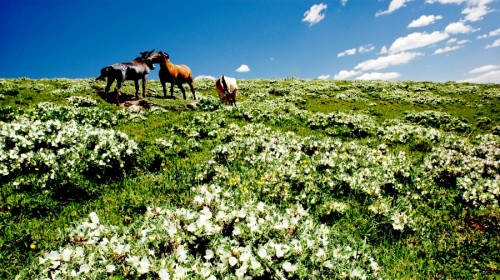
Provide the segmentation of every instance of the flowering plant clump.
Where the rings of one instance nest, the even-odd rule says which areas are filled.
[[[463,99],[443,96],[433,93],[429,91],[418,92],[418,93],[399,87],[387,87],[381,89],[381,91],[372,93],[372,96],[380,98],[382,100],[391,101],[395,101],[399,103],[406,104],[438,105],[444,104],[463,103],[464,101]]]
[[[412,143],[418,141],[426,140],[435,143],[439,142],[443,137],[444,132],[440,130],[434,128],[430,128],[419,125],[408,124],[398,120],[396,121],[387,122],[385,125],[378,128],[378,134],[385,142],[395,144],[401,144]]]
[[[92,85],[93,79],[77,79],[73,80],[63,79],[52,79],[51,82],[54,83],[58,84],[58,88],[56,89],[51,90],[52,95],[71,95],[78,94],[82,92],[87,92],[92,91]]]
[[[53,106],[50,102],[40,105],[35,111],[19,117],[11,122],[0,122],[0,180],[5,183],[3,191],[5,195],[15,200],[18,192],[22,192],[37,194],[49,199],[62,193],[75,194],[74,190],[78,189],[84,193],[91,193],[96,190],[93,184],[111,178],[123,176],[133,165],[138,149],[137,144],[128,138],[126,134],[109,129],[96,127],[86,123],[88,117],[80,111],[74,111],[66,107]],[[62,121],[57,118],[62,114],[61,107],[68,117],[73,113],[76,120],[85,115],[81,123],[75,120]],[[90,121],[105,126],[109,125],[98,121]],[[100,111],[84,111],[90,114],[96,113]],[[16,200],[9,203],[16,207]],[[31,119],[35,116],[41,119]]]
[[[287,124],[285,125],[300,124],[305,120],[307,111],[299,109],[292,103],[286,101],[284,97],[280,97],[272,100],[262,100],[256,103],[246,103],[241,105],[238,111],[232,112],[234,117],[246,120],[252,122],[265,122],[276,125],[280,125]],[[294,101],[301,102],[298,99]]]
[[[67,101],[71,104],[78,107],[88,107],[97,106],[97,101],[92,98],[88,96],[82,97],[84,96],[72,96],[67,98]]]
[[[500,89],[498,88],[492,88],[485,90],[479,94],[482,95],[480,96],[490,99],[496,99],[500,98]]]
[[[458,188],[461,192],[461,198],[472,205],[479,208],[490,207],[498,207],[500,200],[500,137],[493,135],[477,136],[477,146],[464,139],[460,139],[452,137],[447,138],[441,146],[435,147],[429,155],[425,158],[423,165],[425,171],[429,174],[421,180],[433,180],[439,185],[451,188]]]
[[[81,125],[73,121],[63,123],[57,120],[45,121],[32,121],[25,119],[18,122],[6,123],[1,123],[0,140],[0,149],[2,153],[0,164],[0,174],[3,179],[14,179],[18,176],[35,173],[41,175],[33,178],[32,185],[45,186],[69,177],[76,172],[98,177],[109,176],[111,171],[121,173],[126,164],[134,157],[137,151],[137,144],[129,139],[126,134],[112,130],[98,129],[88,125]]]
[[[41,102],[33,109],[18,117],[18,119],[25,119],[45,121],[52,120],[58,120],[62,122],[73,121],[79,124],[85,125],[89,125],[100,128],[110,128],[118,124],[119,119],[115,114],[110,111],[104,110],[102,108],[94,107],[80,107],[60,105],[52,102]]]
[[[410,205],[412,191],[406,188],[412,183],[411,174],[411,162],[402,151],[395,155],[389,153],[383,145],[375,149],[352,142],[312,137],[300,137],[290,132],[284,134],[275,132],[261,125],[248,125],[243,127],[233,126],[228,127],[226,132],[221,132],[220,135],[229,134],[230,142],[216,146],[213,150],[213,159],[205,165],[197,176],[198,180],[241,187],[262,194],[264,201],[300,203],[325,216],[333,214],[342,216],[351,206],[341,201],[347,194],[352,193],[363,202],[361,208],[368,210],[369,206],[381,198],[390,195],[391,206],[387,211],[374,213],[380,225],[391,224],[391,216],[405,208],[410,217],[412,212]],[[231,178],[230,166],[237,166],[238,169],[249,170],[244,179]],[[411,228],[415,226],[411,218],[407,218],[406,228]],[[329,190],[326,196],[324,190]]]
[[[363,138],[373,134],[376,130],[376,124],[373,119],[369,116],[361,114],[348,114],[340,112],[328,113],[330,114],[316,113],[309,117],[307,124],[310,127],[314,129],[318,128],[325,129],[328,134],[335,135],[343,135],[347,136],[352,135]]]
[[[405,117],[406,120],[411,122],[425,126],[429,126],[442,129],[449,131],[451,130],[463,132],[470,130],[470,125],[463,121],[457,118],[451,116],[445,113],[434,111],[424,111],[426,112],[412,113],[408,113]]]
[[[253,197],[243,199],[229,193],[227,189],[214,185],[201,185],[194,190],[197,194],[190,206],[181,208],[148,207],[144,218],[124,228],[101,224],[97,213],[90,213],[89,219],[70,231],[67,245],[44,254],[39,260],[38,277],[55,279],[60,278],[99,278],[115,276],[130,277],[150,277],[162,279],[218,279],[227,277],[243,279],[258,277],[271,278],[318,277],[341,278],[376,278],[380,273],[381,269],[371,254],[370,246],[349,236],[333,231],[324,225],[315,223],[300,205],[281,210],[270,204],[259,202]]]
[[[5,95],[17,95],[19,92],[19,88],[17,84],[13,79],[0,79],[0,94]]]
[[[349,89],[338,94],[336,97],[337,98],[344,101],[351,102],[364,102],[368,100],[367,98],[367,94],[358,89]]]

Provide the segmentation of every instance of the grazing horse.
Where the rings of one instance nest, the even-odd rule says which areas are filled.
[[[105,89],[105,94],[107,95],[113,82],[116,80],[117,82],[115,89],[116,97],[116,104],[119,105],[120,89],[124,80],[134,80],[136,92],[135,93],[136,99],[139,99],[139,86],[138,81],[142,78],[142,83],[143,97],[146,97],[146,78],[150,71],[155,69],[154,64],[146,59],[155,51],[153,50],[149,52],[141,52],[141,56],[130,62],[119,63],[108,66],[101,69],[101,75],[95,80],[105,80],[107,77],[107,85]]]
[[[193,99],[196,100],[195,91],[193,83],[193,75],[189,67],[185,65],[176,65],[170,62],[168,54],[161,51],[150,56],[147,60],[151,62],[160,64],[159,77],[161,83],[163,87],[164,96],[166,99],[166,84],[167,82],[171,84],[170,91],[171,97],[173,97],[174,85],[177,85],[181,91],[183,95],[184,100],[186,100],[186,94],[184,89],[182,85],[187,82],[193,95]]]
[[[218,80],[217,78],[215,85],[221,101],[225,103],[229,103],[233,105],[236,105],[236,95],[238,87],[237,86],[236,79],[228,77],[226,77],[222,75]]]

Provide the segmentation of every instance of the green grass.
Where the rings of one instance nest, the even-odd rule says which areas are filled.
[[[253,201],[262,201],[285,213],[287,208],[303,205],[316,226],[322,224],[332,231],[332,241],[341,247],[358,246],[360,259],[352,258],[338,268],[369,267],[360,260],[369,255],[379,264],[380,272],[367,273],[369,278],[376,274],[384,279],[493,279],[500,275],[500,227],[499,194],[485,187],[485,194],[493,193],[490,200],[469,197],[469,188],[479,189],[489,183],[498,188],[500,153],[500,86],[495,84],[478,85],[457,83],[332,81],[287,79],[281,80],[239,80],[238,106],[220,105],[211,81],[197,81],[197,96],[201,99],[199,108],[192,110],[177,89],[174,99],[165,99],[158,81],[148,81],[149,108],[137,114],[108,103],[102,98],[104,83],[90,80],[65,80],[0,79],[0,129],[4,130],[9,123],[37,122],[48,104],[59,104],[42,121],[64,119],[63,111],[82,123],[91,122],[93,127],[123,132],[137,144],[137,150],[120,172],[114,167],[99,177],[71,169],[69,176],[58,174],[68,182],[62,187],[81,191],[81,195],[59,197],[46,193],[61,188],[62,181],[37,182],[38,170],[46,164],[42,161],[32,165],[23,163],[15,170],[13,161],[4,157],[0,163],[16,171],[0,178],[3,183],[0,198],[0,278],[31,277],[39,274],[38,260],[49,252],[72,245],[69,232],[92,212],[98,213],[101,224],[136,228],[143,220],[148,207],[158,206],[175,209],[191,208],[201,185],[219,186],[228,193],[229,207],[251,207]],[[70,103],[67,97],[80,96],[96,101],[98,113]],[[290,262],[303,262],[304,268],[330,273],[323,267],[318,268],[312,253],[310,261],[290,256]],[[261,277],[278,278],[277,268],[270,262]],[[398,212],[411,217],[399,231],[394,218]],[[0,143],[3,154],[22,145],[18,143]],[[131,267],[121,263],[116,276],[125,278]],[[292,278],[311,278],[310,271],[300,268]],[[133,85],[127,82],[123,88],[127,98],[133,98]],[[196,243],[190,247],[196,259],[204,255]],[[268,231],[265,238],[283,238],[279,231]],[[447,164],[443,155],[448,152],[457,157]],[[468,175],[473,183],[459,187]],[[142,278],[155,279],[159,274],[152,272]],[[331,272],[328,277],[342,278],[341,273]],[[46,144],[41,142],[32,146],[33,151]],[[23,179],[41,186],[33,188]],[[435,164],[434,169],[427,169],[426,164]],[[234,275],[233,269],[221,275]],[[81,151],[80,159],[90,155]],[[248,245],[242,236],[241,246]]]

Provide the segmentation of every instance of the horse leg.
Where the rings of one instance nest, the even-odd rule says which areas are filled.
[[[170,91],[172,99],[173,99],[173,95],[175,82],[173,80],[171,83]]]
[[[137,78],[135,81],[134,79],[135,89],[136,90],[135,95],[136,99],[139,100],[139,81]]]
[[[181,91],[183,95],[184,100],[186,100],[186,96],[185,91],[181,83],[179,83],[178,86]]]
[[[107,84],[105,90],[105,92],[106,96],[109,92],[111,86],[115,79],[116,78],[111,77],[113,76],[108,76]]]
[[[166,91],[167,93],[166,88],[166,82],[161,80],[160,81],[162,85],[164,96],[165,99],[166,97]]]
[[[195,91],[195,87],[194,89],[193,83],[189,83],[189,86],[193,96],[193,99],[196,100]]]
[[[117,84],[115,88],[116,98],[116,105],[119,105],[120,94],[120,90],[122,85],[122,81],[119,79],[117,79]]]
[[[236,106],[236,100],[237,90],[236,88],[232,94],[232,102],[233,106]]]
[[[146,98],[146,78],[145,76],[142,80],[142,86],[143,88],[142,87],[143,93],[143,98]]]

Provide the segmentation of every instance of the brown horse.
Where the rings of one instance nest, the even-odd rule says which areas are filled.
[[[130,62],[119,63],[108,66],[101,69],[101,75],[95,80],[105,80],[107,77],[107,84],[105,90],[105,94],[107,95],[113,82],[116,80],[117,82],[115,89],[116,97],[116,104],[119,105],[120,87],[121,89],[123,81],[128,80],[134,80],[136,92],[135,93],[136,99],[139,99],[139,86],[138,81],[142,78],[142,83],[143,97],[146,98],[146,78],[150,71],[155,69],[154,64],[146,59],[155,51],[153,50],[149,52],[141,52],[141,56]]]
[[[185,91],[182,85],[187,82],[195,100],[196,100],[195,91],[193,83],[193,75],[189,67],[185,65],[176,65],[170,62],[169,55],[161,51],[150,56],[147,60],[153,63],[160,63],[160,68],[159,75],[160,81],[163,87],[164,96],[166,99],[166,84],[167,82],[171,84],[170,91],[171,97],[173,97],[174,85],[177,85],[181,91],[185,100],[186,100],[186,96]]]

